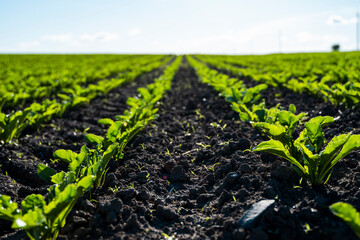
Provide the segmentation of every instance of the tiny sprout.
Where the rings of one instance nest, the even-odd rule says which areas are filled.
[[[218,162],[216,163],[207,169],[208,170],[210,170],[214,172],[215,170],[215,166],[220,164],[222,163]]]
[[[204,149],[211,147],[211,145],[207,145],[202,143],[195,143],[200,146]]]
[[[117,187],[116,184],[114,188],[109,187],[109,188],[115,195],[119,190],[118,185]]]
[[[196,109],[195,112],[197,116],[198,119],[204,119],[205,117],[206,116],[202,115],[200,109]]]
[[[135,183],[133,182],[128,186],[127,185],[126,189],[135,188]]]
[[[169,240],[173,240],[176,239],[172,236],[170,236],[165,233],[161,233],[161,234],[165,239]]]
[[[171,154],[168,148],[166,148],[166,152],[165,155],[171,156]]]
[[[141,171],[144,167],[145,166],[140,166],[140,165],[136,163],[138,170]]]
[[[311,231],[311,227],[310,226],[308,223],[305,223],[305,233],[307,234]]]

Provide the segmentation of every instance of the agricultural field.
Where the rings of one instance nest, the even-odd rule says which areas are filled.
[[[360,235],[360,145],[360,53],[356,52],[317,53],[231,56],[221,55],[0,55],[0,239],[255,239],[358,239]]]

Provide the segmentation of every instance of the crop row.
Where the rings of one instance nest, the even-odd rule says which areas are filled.
[[[18,138],[23,130],[28,126],[36,128],[42,123],[49,121],[53,116],[57,116],[61,117],[68,109],[73,108],[82,104],[89,103],[89,101],[97,96],[102,95],[117,87],[134,79],[142,74],[153,70],[163,65],[169,61],[169,58],[161,59],[142,66],[131,68],[132,70],[123,75],[120,75],[116,78],[99,80],[97,84],[91,84],[84,88],[75,84],[72,88],[63,89],[62,92],[57,94],[59,100],[53,99],[54,100],[46,99],[39,103],[35,102],[23,110],[13,111],[11,113],[7,114],[0,112],[0,141],[5,142],[10,142],[14,138]],[[131,62],[127,62],[127,67],[130,67]]]
[[[154,83],[149,85],[145,88],[138,88],[139,95],[135,97],[130,97],[127,102],[130,108],[121,115],[115,116],[115,121],[111,119],[102,119],[98,122],[109,126],[105,137],[89,134],[85,136],[89,146],[85,145],[82,147],[80,153],[76,153],[70,150],[61,149],[54,152],[54,157],[68,163],[68,171],[57,172],[53,169],[43,164],[38,165],[38,174],[44,180],[52,184],[48,189],[49,193],[47,197],[37,194],[33,194],[26,197],[21,203],[21,210],[16,203],[11,201],[10,197],[4,195],[0,195],[0,218],[11,221],[13,228],[25,230],[31,239],[55,239],[59,233],[60,229],[65,226],[66,218],[77,201],[80,197],[103,184],[105,175],[108,170],[107,165],[112,158],[116,161],[122,159],[124,148],[131,139],[152,120],[157,117],[157,111],[156,104],[161,98],[165,91],[171,87],[171,81],[180,66],[181,61],[181,57],[177,57],[174,62],[165,69],[164,74],[155,80]]]
[[[77,90],[77,88],[84,87],[99,80],[113,77],[118,78],[124,76],[118,76],[121,74],[125,75],[135,67],[140,67],[155,61],[162,60],[165,56],[161,55],[155,56],[147,55],[143,56],[129,55],[118,56],[98,55],[78,55],[70,57],[66,55],[59,56],[47,55],[0,55],[0,80],[2,84],[0,87],[0,111],[2,108],[21,107],[26,102],[52,97],[55,97],[57,93],[71,89]]]
[[[328,116],[319,116],[309,119],[306,112],[297,113],[297,108],[292,103],[287,110],[278,104],[274,107],[268,108],[261,94],[269,85],[281,88],[289,88],[297,92],[310,91],[293,89],[287,84],[292,81],[299,81],[293,85],[301,86],[301,81],[309,76],[316,76],[312,82],[316,84],[324,84],[331,88],[358,83],[356,74],[349,74],[344,77],[337,77],[332,68],[336,69],[337,63],[334,59],[341,59],[341,67],[351,63],[351,60],[342,56],[322,60],[323,68],[317,62],[323,55],[314,54],[310,63],[306,63],[309,56],[304,55],[298,58],[290,56],[268,56],[267,61],[245,56],[246,61],[242,61],[240,57],[210,56],[199,55],[195,57],[190,56],[186,57],[201,81],[213,87],[231,106],[233,110],[239,114],[240,119],[257,129],[270,139],[247,151],[259,152],[264,151],[277,156],[289,162],[296,173],[312,187],[327,183],[336,164],[348,154],[360,148],[360,135],[349,133],[342,134],[325,140],[324,128],[338,119]],[[47,196],[33,194],[26,197],[20,207],[7,196],[0,194],[0,218],[13,222],[12,227],[25,230],[31,239],[41,239],[56,238],[60,230],[65,224],[66,218],[78,200],[103,184],[110,160],[120,161],[123,157],[124,148],[135,135],[157,116],[156,104],[162,97],[164,92],[171,88],[171,81],[181,62],[181,57],[177,57],[173,63],[166,68],[163,75],[144,88],[138,88],[138,95],[127,99],[129,110],[111,119],[100,119],[99,123],[108,126],[107,133],[103,136],[89,134],[85,136],[87,144],[82,147],[79,153],[64,149],[56,150],[52,156],[68,165],[68,170],[59,172],[43,164],[38,165],[38,176],[51,185]],[[104,94],[141,74],[164,65],[171,57],[160,57],[156,60],[149,58],[149,63],[133,66],[128,65],[126,70],[115,79],[96,80],[98,84],[89,84],[84,87],[84,82],[74,89],[70,88],[57,92],[55,99],[32,104],[24,110],[8,114],[0,113],[0,132],[4,142],[9,142],[13,138],[18,136],[25,127],[30,126],[34,127],[48,120],[55,115],[61,116],[67,109],[88,102],[94,97]],[[340,202],[329,206],[332,212],[343,219],[360,235],[360,215],[351,205]],[[339,92],[340,96],[337,100],[325,97],[324,93],[312,92],[335,104],[344,104],[355,107],[356,98]],[[225,70],[246,78],[258,80],[259,84],[252,87],[246,87],[244,82],[220,72]],[[357,63],[351,69],[357,71]],[[299,64],[299,69],[295,68],[293,64]],[[304,87],[311,83],[304,81]],[[323,82],[323,78],[332,80]],[[317,68],[310,68],[312,63]],[[288,67],[281,70],[288,63]],[[208,65],[220,70],[212,69]],[[114,63],[110,58],[109,63]],[[264,76],[267,80],[260,79]]]
[[[252,149],[252,151],[266,151],[290,162],[294,170],[298,173],[301,178],[307,179],[311,186],[315,186],[326,183],[330,178],[332,170],[337,163],[349,153],[360,148],[360,135],[350,133],[338,135],[334,137],[324,146],[326,141],[322,129],[333,122],[335,118],[328,116],[318,116],[310,119],[306,119],[307,113],[301,113],[296,115],[296,107],[291,103],[289,110],[285,110],[278,105],[269,109],[265,107],[265,100],[261,100],[261,91],[267,88],[267,85],[261,84],[251,88],[246,88],[243,82],[210,69],[205,65],[190,56],[186,57],[193,68],[194,67],[199,78],[205,83],[210,85],[222,95],[232,106],[233,110],[239,113],[240,119],[249,123],[254,127],[258,129],[268,136],[270,140],[262,142]],[[351,205],[340,202],[333,204],[330,208],[334,214],[340,217],[352,227],[356,233],[360,236],[360,215]],[[294,131],[300,132],[297,138],[294,138]]]
[[[336,53],[320,53],[318,54],[308,54],[253,56],[216,56],[196,55],[197,58],[221,70],[227,71],[238,76],[280,88],[287,88],[298,93],[306,92],[317,96],[336,105],[344,105],[350,107],[360,104],[360,91],[359,74],[360,66],[357,60],[360,56],[358,53],[344,53],[340,54]]]

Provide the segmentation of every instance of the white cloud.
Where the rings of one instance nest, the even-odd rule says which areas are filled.
[[[327,24],[332,26],[335,25],[342,25],[355,24],[357,22],[357,18],[356,17],[350,18],[345,18],[341,16],[337,15],[331,15],[328,19]]]
[[[135,36],[140,34],[141,32],[141,30],[136,28],[132,29],[128,32],[129,37],[130,36]]]
[[[44,35],[43,38],[45,40],[47,40],[55,42],[68,42],[73,40],[73,38],[72,34],[68,33],[69,34],[60,34]]]
[[[93,34],[83,34],[80,38],[81,40],[88,41],[102,41],[107,42],[119,39],[120,37],[121,36],[117,33],[101,32]]]
[[[96,42],[94,41],[103,42],[108,42],[119,39],[120,37],[121,36],[117,33],[103,32],[100,32],[91,34],[87,33],[80,36],[74,36],[74,35],[70,33],[62,34],[53,34],[45,35],[42,37],[42,41],[48,41],[56,43],[62,43],[71,45],[78,46],[85,43],[86,42]]]
[[[39,41],[31,41],[27,42],[22,42],[18,43],[18,45],[21,49],[22,48],[26,49],[35,47],[39,46]]]
[[[45,35],[41,38],[44,39],[42,40],[49,41],[57,43],[65,43],[73,45],[79,45],[79,43],[78,41],[74,39],[73,35],[71,33],[68,33],[64,34],[55,34]]]

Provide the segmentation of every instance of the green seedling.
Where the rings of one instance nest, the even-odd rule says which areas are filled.
[[[54,152],[54,158],[62,161],[68,164],[68,172],[57,172],[53,169],[43,164],[38,164],[38,175],[45,181],[52,184],[48,189],[49,193],[46,199],[43,196],[34,194],[27,196],[21,204],[21,210],[8,196],[0,195],[0,218],[13,222],[12,227],[18,229],[24,229],[27,233],[30,239],[56,239],[60,230],[65,224],[65,220],[79,198],[92,189],[98,187],[103,184],[108,168],[107,166],[111,158],[118,159],[122,158],[124,148],[131,139],[148,123],[157,117],[155,105],[166,89],[170,88],[170,81],[179,67],[181,60],[180,56],[170,66],[166,68],[162,76],[156,80],[156,84],[150,85],[148,89],[143,90],[139,90],[142,100],[134,99],[130,98],[129,103],[131,110],[126,112],[115,121],[108,121],[109,127],[106,138],[92,134],[85,135],[85,138],[89,145],[97,146],[93,149],[85,145],[81,149],[78,154],[70,150],[61,149]],[[84,99],[80,97],[82,89],[74,89],[79,98],[70,103],[72,107],[82,103]],[[0,120],[2,124],[7,121],[7,116],[0,115]],[[19,119],[14,122],[15,129],[19,127],[21,122]],[[11,130],[10,136],[18,131]],[[109,90],[104,88],[103,94]],[[67,96],[62,96],[67,102]],[[3,127],[0,133],[4,134]],[[134,183],[129,187],[134,187]],[[14,117],[20,117],[15,114]]]
[[[343,220],[343,221],[349,225],[359,238],[360,238],[360,213],[350,204],[343,202],[338,202],[333,204],[329,207],[332,213]]]
[[[174,236],[170,236],[163,232],[163,233],[160,234],[167,240],[173,240],[176,238]]]
[[[271,140],[263,142],[256,146],[252,151],[265,151],[271,153],[287,160],[291,163],[298,174],[308,179],[312,186],[319,185],[325,183],[329,180],[333,167],[343,158],[352,151],[360,148],[360,135],[344,134],[337,136],[330,140],[326,147],[322,150],[325,140],[322,128],[333,122],[334,118],[327,116],[321,116],[310,119],[304,126],[305,127],[297,139],[294,139],[292,134],[299,123],[299,118],[291,112],[285,111],[280,111],[274,123],[254,123],[253,125],[261,130],[269,136]]]
[[[204,150],[211,147],[211,145],[207,145],[202,143],[197,143],[195,144],[203,148]]]
[[[196,109],[195,112],[195,113],[197,117],[197,119],[201,120],[199,119],[205,119],[205,117],[202,113],[201,115],[201,110],[200,109]]]
[[[21,111],[13,112],[9,114],[5,114],[0,112],[0,139],[1,141],[6,143],[10,143],[13,138],[17,138],[25,127],[26,127],[26,118],[30,111],[31,110],[27,109],[23,111]]]
[[[178,213],[179,216],[181,213],[181,209],[182,211],[183,207],[179,207],[177,211]]]
[[[305,223],[305,233],[307,234],[311,231],[311,227],[310,226],[308,223]]]
[[[133,182],[128,186],[127,185],[126,189],[135,188],[135,182]]]
[[[171,154],[168,148],[166,148],[165,156],[166,155],[171,156]]]
[[[93,180],[93,176],[88,176],[75,183],[65,185],[61,184],[54,186],[47,202],[45,201],[44,197],[38,194],[33,194],[26,197],[21,203],[22,209],[18,208],[18,204],[11,201],[10,197],[4,195],[0,195],[0,218],[13,222],[12,228],[19,229],[24,229],[30,239],[56,239],[59,233],[61,227],[65,226],[65,220],[78,199],[88,190],[91,188]]]
[[[222,164],[219,162],[218,162],[214,164],[210,167],[206,169],[213,171],[211,172],[215,172],[215,166],[220,165]]]
[[[116,184],[114,188],[109,187],[109,188],[115,195],[119,190],[118,185],[117,187]]]

